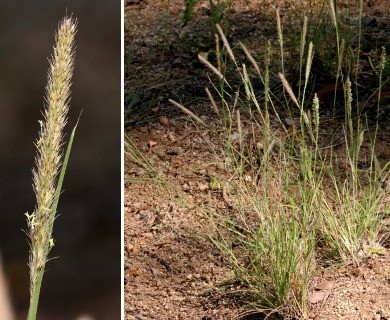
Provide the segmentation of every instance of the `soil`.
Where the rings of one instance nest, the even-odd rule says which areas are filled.
[[[229,319],[265,319],[263,314],[246,306],[236,293],[240,289],[226,260],[207,237],[208,221],[198,208],[205,204],[230,211],[230,205],[222,190],[211,188],[211,177],[227,178],[229,173],[220,164],[225,158],[219,139],[169,103],[168,99],[179,101],[209,125],[217,129],[221,124],[214,114],[204,90],[209,84],[210,71],[196,60],[198,52],[211,52],[214,46],[208,1],[200,2],[188,24],[183,26],[184,3],[180,0],[126,0],[125,5],[125,43],[127,63],[125,69],[125,132],[141,153],[163,180],[150,179],[150,172],[125,153],[125,193],[124,197],[125,253],[125,319],[145,320],[150,319],[193,319],[206,320]],[[373,254],[365,258],[357,269],[354,265],[342,264],[318,268],[310,286],[309,298],[319,300],[310,304],[310,319],[390,319],[390,251],[387,246],[380,255]],[[255,52],[262,44],[252,39],[276,39],[274,12],[276,6],[280,6],[283,22],[284,12],[283,1],[236,0],[230,16],[229,41],[240,40]],[[368,32],[371,42],[382,43],[388,48],[390,12],[383,1],[369,1],[365,3],[364,16],[375,20],[374,25]],[[390,160],[390,94],[385,90],[381,103],[377,153],[378,160],[383,164]],[[198,206],[187,207],[183,205],[184,199],[174,190],[177,189]],[[326,98],[328,81],[325,77],[318,86]],[[371,86],[370,76],[367,72],[363,84]],[[366,108],[375,105],[376,101],[371,101]],[[330,118],[324,122],[332,123]]]

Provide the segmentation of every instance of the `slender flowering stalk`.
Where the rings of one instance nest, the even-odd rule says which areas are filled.
[[[60,22],[53,54],[51,59],[45,98],[46,106],[43,114],[44,120],[40,122],[40,130],[38,139],[36,143],[37,150],[36,161],[36,166],[33,170],[33,186],[36,198],[36,206],[33,214],[26,214],[29,229],[30,247],[29,265],[30,269],[30,307],[28,319],[35,319],[41,282],[50,249],[55,245],[52,236],[53,225],[56,214],[56,209],[59,193],[58,188],[62,183],[63,176],[59,182],[58,175],[62,160],[63,130],[66,123],[69,104],[70,89],[74,63],[74,38],[76,31],[76,22],[71,18],[66,17]]]

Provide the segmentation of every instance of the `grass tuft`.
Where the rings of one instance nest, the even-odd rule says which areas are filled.
[[[314,18],[311,11],[300,17],[299,36],[290,41],[290,28],[284,28],[279,9],[276,13],[276,51],[268,40],[265,55],[254,56],[245,45],[239,42],[239,48],[243,55],[229,43],[223,29],[216,23],[216,66],[199,55],[199,60],[218,77],[206,92],[216,116],[221,118],[216,129],[175,101],[170,101],[204,128],[220,138],[220,150],[225,160],[221,165],[228,177],[211,188],[215,193],[220,192],[229,210],[213,207],[206,203],[201,206],[186,201],[187,206],[196,208],[208,221],[204,228],[208,238],[225,256],[235,277],[241,284],[242,298],[250,307],[288,319],[308,319],[310,315],[308,297],[311,281],[324,254],[336,263],[340,261],[359,265],[364,257],[377,250],[379,243],[378,233],[385,215],[383,208],[390,191],[383,186],[388,181],[390,162],[379,164],[375,148],[378,131],[378,122],[373,131],[368,125],[368,120],[357,108],[359,95],[358,74],[354,75],[352,70],[359,70],[360,39],[357,48],[352,48],[351,33],[338,13],[334,0],[323,1]],[[344,120],[329,139],[325,114],[329,112],[330,107],[321,100],[314,79],[319,78],[318,61],[323,64],[335,83],[332,111],[344,111]],[[379,76],[378,101],[380,101],[386,64],[386,54],[384,49],[377,68]],[[365,155],[369,168],[361,169],[362,149],[368,145],[369,153]],[[291,80],[294,76],[290,70],[298,72],[298,85]],[[286,54],[292,42],[297,54]],[[339,98],[338,83],[342,86],[343,99]],[[335,133],[341,134],[341,142],[334,140]],[[324,36],[330,36],[331,41],[324,41]],[[377,120],[380,107],[377,103]],[[331,114],[332,120],[336,119],[336,114]],[[236,76],[228,79],[234,71]],[[254,57],[262,57],[260,62]]]

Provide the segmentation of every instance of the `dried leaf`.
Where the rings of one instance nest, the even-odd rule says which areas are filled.
[[[326,296],[326,292],[324,291],[314,291],[310,293],[308,297],[308,302],[312,304],[314,304],[324,300]]]
[[[248,182],[252,182],[252,180],[253,180],[251,175],[245,175],[245,181]]]
[[[240,138],[239,133],[234,133],[230,135],[230,141],[233,142],[237,142],[239,139]]]
[[[264,147],[263,143],[259,142],[257,142],[256,146],[257,150],[262,150]]]
[[[156,145],[157,145],[157,142],[151,140],[148,142],[148,146],[151,148]]]
[[[168,134],[169,141],[170,140],[172,142],[176,140],[174,136],[170,131]]]
[[[287,125],[293,127],[299,126],[300,122],[300,119],[298,118],[289,119],[291,118],[286,118],[284,119]]]
[[[316,289],[325,290],[332,290],[334,287],[335,286],[335,282],[334,281],[330,281],[326,280],[320,283],[316,286]]]
[[[130,253],[134,253],[135,251],[135,246],[133,244],[129,244],[127,247],[127,251]]]
[[[149,266],[151,271],[154,277],[156,277],[159,273],[158,269],[155,268],[150,265]]]
[[[134,276],[139,276],[139,271],[136,269],[131,269],[129,273]]]
[[[135,167],[132,167],[127,170],[127,174],[131,175],[132,174],[137,174],[138,173]]]
[[[174,167],[178,167],[181,166],[183,164],[183,160],[179,158],[175,158],[172,160],[172,164]]]
[[[209,187],[207,184],[200,184],[199,186],[199,190],[203,192],[207,190]]]

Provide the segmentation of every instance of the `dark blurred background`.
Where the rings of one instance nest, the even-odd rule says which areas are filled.
[[[121,188],[120,175],[120,112],[120,80],[121,2],[104,0],[86,1],[43,0],[39,1],[8,1],[0,3],[0,233],[0,250],[9,282],[14,306],[18,313],[18,319],[25,319],[29,300],[28,249],[27,237],[23,231],[26,227],[25,211],[33,212],[35,200],[32,188],[32,177],[31,170],[34,164],[35,150],[33,143],[37,137],[43,104],[44,89],[47,81],[48,58],[51,54],[58,22],[67,13],[78,19],[78,32],[76,36],[76,60],[73,81],[70,117],[67,128],[69,133],[83,109],[77,131],[58,210],[59,216],[54,225],[55,246],[50,257],[59,257],[49,261],[43,283],[37,319],[76,319],[82,315],[88,315],[97,320],[120,319],[120,192]]]

